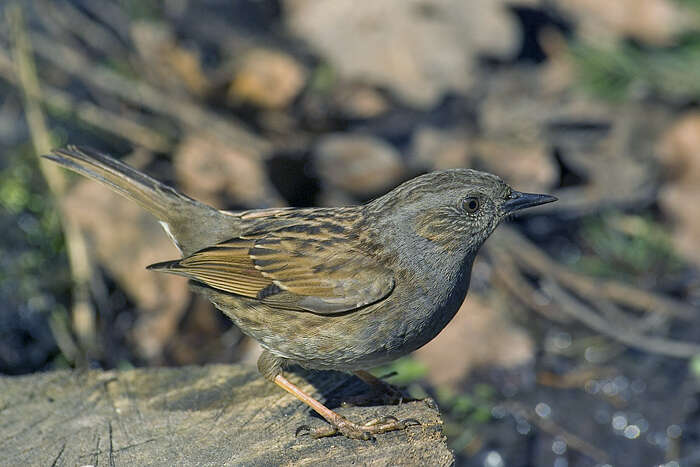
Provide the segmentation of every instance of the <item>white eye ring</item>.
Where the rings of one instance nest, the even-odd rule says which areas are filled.
[[[478,198],[474,197],[468,197],[463,200],[462,205],[463,209],[468,213],[472,214],[479,210],[480,204]]]

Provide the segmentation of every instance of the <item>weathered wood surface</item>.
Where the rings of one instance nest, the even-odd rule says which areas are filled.
[[[411,402],[396,406],[340,407],[338,411],[355,421],[364,421],[383,415],[418,419],[423,425],[377,436],[376,441],[360,441],[337,437],[315,440],[303,435],[294,436],[300,425],[319,426],[325,422],[299,402],[259,376],[253,368],[225,365],[202,367],[140,369],[125,371],[63,371],[0,379],[0,465],[80,466],[155,465],[366,465],[450,465],[454,459],[445,444],[438,412],[423,402]],[[293,381],[325,400],[338,400],[367,390],[357,378],[335,373],[308,373],[301,371],[289,375]]]

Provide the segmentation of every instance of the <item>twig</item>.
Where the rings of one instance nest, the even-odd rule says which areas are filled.
[[[665,324],[669,321],[668,317],[664,315],[651,313],[647,315],[648,316],[639,319],[629,327],[632,332],[643,334],[651,330],[658,330]]]
[[[35,4],[40,11],[46,12],[46,16],[52,21],[60,27],[68,34],[74,34],[81,38],[85,43],[99,51],[111,57],[120,51],[125,51],[126,48],[123,43],[119,40],[108,30],[100,24],[90,18],[79,9],[69,2],[56,2],[44,0],[35,0]]]
[[[605,298],[621,305],[627,306],[651,313],[660,313],[689,320],[694,320],[700,318],[700,311],[684,303],[613,280],[600,280],[580,274],[571,271],[548,258],[543,252],[515,230],[506,226],[502,226],[494,233],[492,242],[506,248],[517,262],[527,269],[543,277],[551,277],[561,284],[574,291],[581,296]]]
[[[503,226],[500,231],[494,236],[499,247],[503,247],[511,255],[507,258],[501,253],[496,252],[495,257],[503,264],[507,264],[511,256],[525,268],[546,279],[541,288],[560,304],[560,311],[600,333],[626,345],[649,352],[680,358],[689,358],[700,353],[700,345],[689,342],[683,342],[649,336],[643,333],[670,315],[689,319],[697,316],[697,310],[673,300],[620,283],[612,281],[602,282],[570,271],[551,260],[535,246],[515,231]],[[648,316],[643,319],[634,319],[626,315],[610,300],[621,304],[638,308],[647,312]],[[595,312],[563,288],[564,285],[579,295],[586,298],[600,310],[613,315],[615,323]],[[517,295],[522,301],[524,293],[518,290]]]
[[[7,8],[7,13],[14,45],[13,54],[19,83],[24,95],[26,116],[35,150],[37,156],[49,152],[52,147],[51,139],[40,103],[40,88],[33,59],[31,46],[27,37],[21,8],[17,3]],[[93,350],[95,339],[95,314],[89,300],[89,282],[92,270],[84,237],[77,227],[63,215],[62,222],[73,280],[73,307],[72,311],[73,327],[85,348]],[[43,159],[39,159],[40,168],[49,188],[58,198],[65,193],[66,185],[65,179],[59,168],[50,164]],[[65,341],[66,336],[58,336],[57,342],[64,342],[64,348],[68,351],[67,358],[75,357],[72,345]]]
[[[526,280],[507,253],[502,252],[495,248],[488,248],[488,255],[494,260],[494,270],[495,279],[500,283],[518,300],[531,309],[541,314],[545,317],[553,321],[561,323],[571,322],[570,318],[559,311],[549,303],[545,302],[546,297]]]
[[[185,126],[196,129],[200,133],[219,140],[243,154],[254,158],[267,156],[271,149],[270,143],[244,129],[242,124],[233,121],[232,117],[224,117],[211,112],[182,96],[169,95],[141,81],[132,81],[110,70],[92,63],[77,51],[56,42],[36,31],[32,36],[36,52],[49,62],[61,69],[80,78],[90,85],[103,91],[114,95],[134,105],[144,107],[156,113],[168,115]]]
[[[536,376],[537,383],[541,385],[559,389],[579,389],[584,387],[586,383],[592,380],[611,376],[617,373],[616,369],[609,367],[580,367],[563,374],[560,374],[547,371],[538,372]]]
[[[44,84],[42,88],[42,94],[36,98],[41,99],[50,109],[56,109],[61,113],[69,113],[85,123],[106,132],[114,134],[131,142],[136,146],[145,148],[154,152],[170,152],[173,143],[165,136],[140,123],[116,113],[111,112],[84,100],[76,101],[71,94],[53,87]],[[0,50],[0,77],[16,86],[21,87],[19,80],[15,73],[11,59]]]
[[[197,95],[203,95],[208,86],[206,79],[203,75],[186,70],[170,65],[183,63],[173,59],[181,49],[177,48],[167,40],[167,47],[163,44],[146,54],[138,47],[138,53],[121,41],[116,34],[104,25],[112,22],[103,23],[95,20],[87,15],[81,10],[69,2],[55,2],[48,0],[34,0],[46,11],[51,11],[50,20],[58,23],[63,29],[62,37],[75,36],[82,40],[89,50],[94,50],[113,61],[122,60],[132,64],[132,68],[144,71],[141,78],[145,78],[155,86],[174,92],[185,94],[187,89],[192,90]],[[87,48],[86,47],[70,47],[74,50],[81,50]],[[143,26],[150,29],[155,26]],[[126,44],[133,44],[130,39]],[[137,39],[134,44],[139,45]]]
[[[654,188],[650,186],[641,187],[633,194],[624,193],[620,194],[611,193],[597,185],[591,184],[583,186],[574,186],[556,190],[553,194],[558,198],[558,202],[541,207],[539,212],[548,213],[566,212],[566,215],[577,218],[614,207],[618,209],[637,208],[651,204],[654,200]]]
[[[551,435],[560,437],[566,442],[567,446],[586,455],[600,464],[605,464],[609,462],[609,455],[604,451],[565,429],[548,418],[539,417],[534,411],[517,402],[509,402],[504,405],[513,415],[519,416],[525,419],[543,431]]]
[[[111,27],[124,43],[130,43],[130,18],[116,2],[100,0],[86,0],[81,2],[81,6],[103,22]]]
[[[649,352],[680,358],[689,358],[700,354],[700,345],[693,343],[658,338],[639,334],[630,329],[619,328],[591,310],[580,301],[567,292],[552,280],[546,280],[541,288],[561,304],[561,310],[580,321],[595,331],[607,336],[628,346]]]
[[[626,313],[615,304],[608,300],[597,297],[586,296],[586,297],[595,308],[611,323],[618,327],[626,328],[635,326],[639,326],[640,319],[632,316]],[[664,316],[659,314],[655,314],[655,316]]]

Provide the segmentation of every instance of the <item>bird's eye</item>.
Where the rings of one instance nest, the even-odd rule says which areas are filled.
[[[474,213],[479,209],[480,205],[479,201],[477,198],[473,197],[469,197],[465,199],[464,198],[462,205],[463,205],[463,209],[468,213]]]

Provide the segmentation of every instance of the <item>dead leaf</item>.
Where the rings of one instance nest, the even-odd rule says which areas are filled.
[[[558,30],[551,28],[545,28],[539,33],[538,40],[548,59],[542,65],[542,71],[541,78],[543,93],[548,95],[559,94],[566,92],[573,88],[577,79],[576,69],[574,61],[570,52],[569,44],[564,34]]]
[[[673,179],[685,183],[698,183],[700,179],[700,112],[695,111],[685,114],[678,118],[662,138],[659,145],[660,160],[666,168],[672,172]]]
[[[373,136],[365,135],[335,133],[323,136],[314,149],[314,164],[323,181],[332,187],[360,197],[379,193],[396,185],[401,178],[404,172],[403,162],[397,150],[392,146]]]
[[[189,290],[183,278],[153,272],[145,269],[148,264],[181,257],[180,253],[170,241],[153,217],[134,203],[120,196],[98,183],[85,180],[79,182],[64,199],[64,211],[85,233],[99,261],[142,311],[134,327],[132,335],[142,357],[153,361],[159,358],[168,340],[176,330],[178,322],[189,301]]]
[[[252,208],[258,207],[281,206],[285,204],[270,182],[261,162],[238,152],[219,142],[194,135],[190,135],[180,144],[174,157],[174,167],[182,190],[192,197],[211,205],[222,208],[230,201]]]
[[[537,0],[509,2],[504,0],[377,0],[369,2],[359,2],[352,0],[336,0],[332,2],[321,2],[314,0],[287,0],[284,4],[287,11],[287,20],[291,30],[331,63],[343,77],[387,87],[410,105],[429,108],[446,92],[466,92],[474,82],[474,58],[478,55],[511,56],[519,47],[520,35],[513,18],[506,8],[509,3],[535,3]]]
[[[673,220],[674,226],[673,238],[675,247],[694,262],[700,265],[700,217],[696,208],[700,203],[700,112],[692,112],[680,117],[671,127],[661,141],[659,147],[660,160],[670,173],[671,179],[660,189],[659,198],[661,209]]]
[[[131,37],[143,62],[149,65],[144,69],[144,73],[161,86],[165,85],[172,88],[179,88],[183,87],[193,94],[200,96],[204,95],[209,88],[210,84],[201,67],[201,60],[196,51],[184,48],[178,44],[173,30],[170,25],[161,22],[147,21],[135,21],[131,26]]]
[[[258,48],[249,51],[242,60],[231,84],[228,91],[228,101],[233,102],[244,101],[260,107],[271,109],[276,108],[284,108],[297,96],[305,84],[307,75],[306,69],[292,57],[279,51]]]
[[[414,132],[411,147],[411,162],[418,168],[429,170],[440,170],[452,168],[469,167],[471,162],[469,151],[471,146],[467,136],[455,131],[447,131],[429,127],[421,127]]]
[[[521,191],[532,192],[546,192],[557,184],[559,177],[559,172],[551,153],[551,149],[544,143],[521,143],[513,141],[480,140],[474,143],[472,159],[479,161],[479,165],[499,175],[508,183]]]
[[[387,143],[372,136],[364,135],[342,134],[338,133],[324,136],[318,143],[314,151],[314,158],[315,166],[324,181],[333,187],[360,197],[378,193],[397,184],[404,172],[403,162],[397,150]]]

